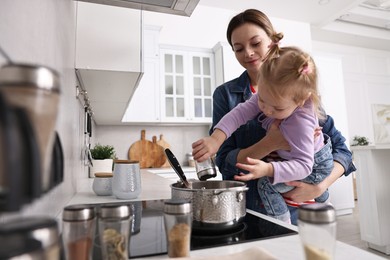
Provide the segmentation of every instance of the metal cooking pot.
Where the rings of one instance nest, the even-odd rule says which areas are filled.
[[[245,183],[237,181],[201,181],[197,182],[192,182],[192,188],[186,188],[182,182],[175,183],[171,185],[172,198],[178,198],[191,200],[193,213],[193,228],[196,229],[213,230],[228,229],[234,227],[243,220],[246,213],[246,192],[248,189]]]

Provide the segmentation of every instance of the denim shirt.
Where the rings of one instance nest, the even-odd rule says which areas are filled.
[[[255,118],[239,128],[224,142],[217,153],[216,159],[216,163],[225,180],[230,180],[241,171],[235,167],[239,150],[253,145],[265,136],[266,132]],[[215,125],[219,122],[221,118],[237,105],[251,97],[252,93],[250,89],[250,80],[247,71],[244,71],[241,76],[217,87],[213,94],[213,120],[210,132],[211,134]],[[333,117],[327,116],[326,120],[319,125],[323,127],[322,132],[326,134],[331,138],[333,159],[341,164],[345,170],[344,175],[347,176],[356,169],[352,161],[352,154],[345,144],[346,139],[342,135],[335,127]],[[256,180],[252,180],[247,183],[249,189],[247,193],[247,207],[256,211],[259,206],[258,196],[256,185]]]

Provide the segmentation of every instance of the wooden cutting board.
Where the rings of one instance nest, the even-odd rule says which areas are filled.
[[[164,148],[164,151],[166,148],[170,148],[170,144],[166,142],[166,141],[163,136],[163,134],[160,134],[160,138],[157,142],[157,144],[158,144]],[[171,167],[167,159],[166,158],[166,162],[160,167],[165,168]]]
[[[163,148],[159,145],[158,145],[156,140],[153,142],[145,139],[145,130],[141,130],[141,140],[137,141],[131,145],[128,155],[130,160],[137,160],[140,164],[140,168],[160,168],[166,161],[165,153]]]

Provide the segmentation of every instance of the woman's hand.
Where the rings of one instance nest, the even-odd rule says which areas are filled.
[[[279,126],[281,122],[281,120],[274,120],[270,128],[267,132],[266,136],[262,139],[266,138],[267,140],[270,144],[272,148],[272,151],[281,150],[290,150],[290,146],[282,134],[279,128]]]
[[[264,162],[260,160],[247,157],[249,158],[246,159],[247,163],[238,163],[237,162],[236,167],[249,172],[248,174],[241,173],[238,175],[234,176],[234,179],[240,181],[248,181],[253,179],[257,179],[261,177],[268,176],[272,177],[273,175],[273,168],[272,164]]]
[[[326,188],[322,183],[316,184],[310,184],[299,181],[292,181],[286,183],[287,185],[296,187],[294,189],[288,192],[283,194],[283,197],[285,197],[289,198],[295,202],[299,203],[311,200],[315,198],[320,196],[323,192],[325,192]]]
[[[330,175],[326,178],[319,184],[309,184],[298,181],[287,182],[286,184],[296,188],[282,195],[289,198],[294,201],[299,203],[306,201],[311,200],[319,196],[329,187],[340,177],[342,176],[345,170],[341,164],[334,160],[334,167]]]

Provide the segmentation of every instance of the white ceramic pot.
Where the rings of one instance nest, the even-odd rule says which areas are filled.
[[[112,195],[112,174],[101,174],[97,173],[94,180],[93,179],[93,184],[92,188],[96,195],[101,196],[108,196]]]
[[[141,184],[140,167],[138,161],[120,160],[115,160],[113,176],[112,190],[115,197],[119,199],[134,199],[138,197],[141,191]]]

